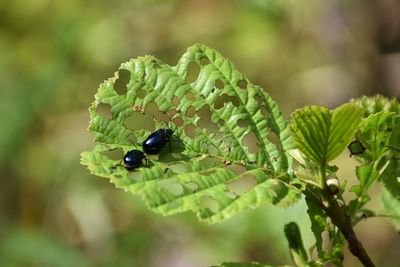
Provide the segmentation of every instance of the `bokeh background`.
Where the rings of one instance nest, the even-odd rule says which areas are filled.
[[[365,1],[358,0],[306,1],[284,0],[190,0],[130,0],[108,1],[0,0],[0,266],[90,266],[191,267],[207,266],[225,261],[255,261],[277,264],[291,263],[283,233],[283,224],[294,220],[301,225],[303,238],[308,248],[313,242],[303,201],[286,211],[269,206],[243,213],[226,222],[212,226],[197,222],[194,214],[184,214],[165,218],[148,212],[141,199],[114,188],[107,180],[92,176],[79,162],[81,152],[93,147],[93,138],[86,130],[89,119],[87,110],[101,82],[114,74],[123,61],[145,54],[152,54],[173,66],[186,48],[195,43],[203,43],[216,49],[235,63],[239,70],[255,83],[265,88],[279,104],[287,117],[294,109],[307,104],[320,104],[334,107],[354,97],[378,94],[400,97],[400,2],[395,0]],[[356,230],[378,266],[398,266],[400,245],[399,235],[386,217],[362,221]],[[345,154],[337,160],[342,178],[354,183],[354,162]],[[360,266],[348,252],[345,256],[346,266]],[[373,201],[372,208],[383,209],[379,201]],[[373,191],[378,199],[381,189],[377,188]]]

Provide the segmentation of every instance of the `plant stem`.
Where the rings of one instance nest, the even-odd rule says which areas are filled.
[[[323,192],[324,201],[328,204],[324,207],[325,211],[332,221],[340,230],[348,242],[351,253],[360,260],[365,267],[375,267],[375,265],[371,259],[368,255],[360,242],[357,237],[352,226],[351,220],[345,210],[336,200],[332,195],[327,187]]]

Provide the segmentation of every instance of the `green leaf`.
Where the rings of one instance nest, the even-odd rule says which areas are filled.
[[[337,157],[347,146],[353,137],[361,120],[363,110],[354,104],[345,104],[332,111],[324,107],[318,106],[308,106],[296,111],[292,115],[293,120],[291,127],[293,133],[296,146],[306,157],[319,164],[326,164]]]
[[[352,102],[358,105],[363,108],[364,112],[363,118],[364,117],[365,118],[371,115],[382,111],[386,111],[393,112],[397,114],[400,114],[400,106],[398,100],[395,98],[390,99],[385,97],[381,95],[376,95],[378,96],[370,97],[364,96],[358,99],[353,99]]]
[[[393,217],[392,216],[392,220],[397,230],[400,230],[400,200],[392,195],[389,191],[385,191],[382,196],[382,200],[387,211],[388,210],[390,212]]]
[[[302,266],[306,266],[308,261],[308,257],[302,241],[301,234],[298,226],[295,222],[291,222],[288,224],[286,224],[284,230],[287,241],[288,239],[290,253],[293,261],[296,265],[297,266],[301,267]]]
[[[353,223],[357,223],[365,214],[357,215],[358,212],[363,211],[363,206],[371,199],[368,195],[368,189],[375,181],[380,180],[388,191],[400,200],[400,184],[397,178],[400,176],[400,170],[397,159],[400,155],[396,148],[400,146],[400,129],[399,125],[400,119],[400,104],[395,98],[389,99],[379,95],[375,97],[364,97],[352,101],[364,109],[364,118],[361,123],[357,135],[357,142],[360,142],[365,149],[359,154],[355,154],[356,159],[364,163],[356,169],[356,173],[359,180],[360,184],[353,187],[350,191],[356,193],[357,197],[350,202],[349,209]]]
[[[213,50],[203,45],[194,45],[183,55],[176,66],[172,67],[151,56],[139,57],[121,65],[120,71],[101,85],[89,110],[91,119],[89,129],[95,136],[96,145],[93,150],[82,153],[81,161],[93,174],[107,178],[118,187],[141,196],[152,211],[165,215],[169,215],[187,211],[195,211],[200,219],[212,223],[219,222],[245,210],[267,204],[288,206],[298,201],[300,197],[300,191],[290,184],[291,174],[291,161],[286,152],[294,147],[288,126],[276,104],[263,89],[253,84],[237,71],[232,63]],[[174,132],[174,136],[170,143],[159,155],[147,157],[147,162],[133,172],[128,172],[121,164],[122,155],[131,149],[138,149],[150,133],[156,129],[165,128],[167,123]],[[116,90],[121,72],[128,73],[129,79],[125,88],[126,92],[120,93]],[[104,104],[109,105],[111,114],[104,117],[98,109]],[[131,130],[127,121],[132,115],[138,117]],[[109,151],[120,151],[120,156],[113,159],[108,156]],[[192,81],[192,66],[200,69]]]
[[[328,224],[326,220],[326,216],[321,207],[320,204],[309,197],[306,197],[306,202],[308,207],[307,212],[309,216],[311,223],[311,229],[313,233],[316,240],[316,244],[315,245],[317,249],[318,255],[320,258],[324,258],[322,233],[328,230]]]
[[[366,149],[363,153],[355,155],[357,159],[365,163],[364,164],[356,168],[356,173],[360,183],[358,190],[353,190],[359,197],[366,194],[369,187],[383,174],[390,163],[389,154],[392,153],[389,147],[393,131],[396,126],[396,120],[397,116],[395,113],[386,111],[381,111],[376,113],[375,113],[362,120],[357,135],[358,142],[361,142]],[[390,178],[385,177],[386,180]],[[387,176],[387,171],[385,175]]]
[[[400,201],[400,161],[398,160],[392,160],[382,174],[381,181],[384,186],[389,193],[395,198],[399,201]]]
[[[396,127],[395,123],[396,115],[394,112],[384,111],[372,114],[368,117],[362,120],[357,134],[357,138],[366,148],[365,152],[356,156],[370,162],[380,160],[389,149],[388,147],[391,135],[394,127]]]
[[[387,191],[389,191],[391,195],[400,201],[400,149],[399,151],[400,145],[400,116],[398,116],[397,116],[394,122],[394,126],[391,137],[389,141],[390,159],[389,165],[387,167],[384,171],[381,176],[381,181],[385,187]],[[395,114],[400,115],[400,111],[399,113]],[[400,107],[400,103],[398,106]]]
[[[356,174],[359,180],[360,184],[360,189],[359,191],[355,191],[357,195],[363,195],[366,191],[380,175],[379,171],[375,168],[374,164],[370,163],[368,164],[356,167]]]

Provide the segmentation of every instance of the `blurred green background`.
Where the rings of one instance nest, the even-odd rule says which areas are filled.
[[[287,210],[280,210],[269,206],[246,212],[224,223],[209,226],[198,222],[193,214],[184,214],[165,218],[148,212],[140,199],[115,188],[107,180],[92,176],[79,162],[81,152],[93,147],[93,138],[86,130],[89,118],[87,110],[101,82],[114,74],[123,61],[145,54],[152,54],[173,66],[186,48],[195,43],[203,43],[216,49],[235,63],[239,70],[255,83],[265,88],[279,104],[288,118],[291,111],[306,104],[320,104],[334,107],[354,97],[379,93],[389,96],[400,96],[400,2],[388,0],[375,1],[345,0],[322,1],[266,0],[231,1],[196,0],[152,0],[86,1],[16,0],[0,2],[0,178],[0,266],[93,266],[194,267],[207,266],[225,261],[257,261],[278,264],[291,263],[283,233],[283,224],[294,220],[300,224],[307,248],[313,243],[305,206],[302,202]],[[378,218],[360,223],[355,229],[378,266],[399,266],[400,239],[388,219]],[[335,162],[341,167],[342,178],[354,183],[354,162],[345,154]],[[360,266],[348,252],[345,256],[346,266]],[[371,206],[381,210],[380,202],[374,201]],[[378,198],[380,190],[376,187],[375,193]]]

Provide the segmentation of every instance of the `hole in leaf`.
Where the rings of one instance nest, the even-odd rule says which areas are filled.
[[[247,147],[249,152],[255,154],[259,153],[259,149],[258,140],[256,136],[253,132],[250,131],[250,132],[245,135],[242,140],[242,144]]]
[[[183,164],[172,164],[174,165],[170,165],[169,168],[172,172],[179,174],[180,173],[185,173],[187,170],[186,166]]]
[[[145,113],[147,114],[151,114],[151,118],[153,118],[154,117],[157,121],[161,121],[166,122],[166,123],[170,121],[170,118],[166,112],[164,112],[160,111],[158,106],[155,102],[151,102],[147,104],[145,108]]]
[[[197,183],[193,182],[188,182],[190,183],[186,183],[185,186],[187,188],[191,190],[192,191],[196,191],[199,187],[199,185]]]
[[[159,121],[160,121],[164,122],[168,124],[170,122],[170,118],[168,114],[163,112],[159,112],[161,111],[154,113],[154,117]],[[167,127],[167,125],[163,126],[166,127]]]
[[[102,152],[105,156],[112,160],[119,161],[123,158],[124,154],[122,149],[120,148],[116,148],[118,149],[114,149],[107,151]]]
[[[155,124],[153,119],[150,113],[133,112],[125,119],[124,124],[127,129],[133,131],[144,129],[149,130],[147,131],[153,132],[155,129]]]
[[[200,64],[204,66],[210,64],[211,63],[209,59],[206,57],[202,57],[200,60]]]
[[[199,160],[200,165],[205,167],[210,168],[214,166],[222,165],[222,163],[218,160],[214,158],[208,157],[205,158],[200,161]]]
[[[237,97],[226,95],[228,94],[223,94],[219,96],[218,96],[214,104],[214,108],[217,109],[219,109],[223,107],[225,103],[231,102],[234,106],[238,107],[239,105],[239,99]]]
[[[246,174],[233,181],[228,183],[227,186],[229,187],[230,191],[237,195],[242,195],[253,188],[257,185],[257,181],[255,177],[253,175],[249,174]]]
[[[239,119],[237,122],[238,126],[242,128],[247,128],[249,125],[247,121],[243,119]]]
[[[237,164],[233,164],[226,167],[227,168],[234,172],[238,175],[246,171],[246,168],[243,166]]]
[[[188,125],[186,125],[185,128],[185,132],[188,137],[192,138],[192,139],[196,137],[197,134],[196,129],[194,126],[195,125],[190,124]]]
[[[211,121],[211,116],[212,114],[209,105],[206,105],[202,107],[202,108],[198,113],[200,119],[198,122],[198,127],[205,129],[210,132],[213,133],[217,132],[219,129],[218,125],[217,125]]]
[[[187,109],[185,114],[186,116],[191,118],[192,117],[196,114],[196,110],[194,106],[189,106]]]
[[[217,213],[219,209],[219,205],[218,201],[208,196],[203,196],[200,198],[200,202],[199,204],[201,208],[210,210],[213,213]]]
[[[268,135],[267,139],[270,140],[268,141],[276,145],[279,144],[279,140],[278,136],[273,132],[271,130],[268,134]]]
[[[161,67],[161,65],[157,63],[156,63],[153,65],[154,69],[160,69]]]
[[[175,117],[172,121],[175,125],[179,127],[184,125],[182,124],[184,123],[182,118],[178,117],[176,119]]]
[[[136,93],[138,98],[142,99],[145,98],[145,97],[147,93],[144,89],[137,89]]]
[[[243,89],[246,89],[248,84],[246,80],[243,79],[237,82],[237,86]]]
[[[179,106],[180,102],[179,98],[176,96],[175,95],[172,99],[172,101],[171,101],[173,105],[178,106]]]
[[[176,179],[166,179],[161,181],[160,181],[156,184],[160,187],[166,190],[170,193],[174,195],[181,195],[183,192],[183,187],[181,184],[177,183]]]
[[[97,114],[103,117],[111,120],[112,119],[111,106],[110,104],[103,103],[99,103],[96,109]]]
[[[189,92],[185,95],[187,99],[191,101],[195,101],[196,99],[193,93],[191,92]]]
[[[114,89],[118,95],[123,95],[127,93],[127,85],[129,82],[131,73],[127,70],[123,69],[120,69],[118,73],[118,77],[119,76],[115,82],[114,87]]]
[[[200,73],[200,66],[195,62],[191,62],[188,66],[186,80],[189,83],[195,82],[197,80]]]
[[[270,114],[267,109],[263,106],[261,106],[260,109],[261,114],[265,117],[270,117]]]
[[[159,109],[158,105],[154,102],[149,102],[151,103],[146,104],[145,108],[145,112],[148,113],[150,113],[151,114],[159,111]]]
[[[167,114],[172,118],[179,112],[175,109],[171,109],[167,111]]]
[[[219,89],[223,89],[225,85],[224,84],[222,80],[218,79],[215,81],[215,87]]]

